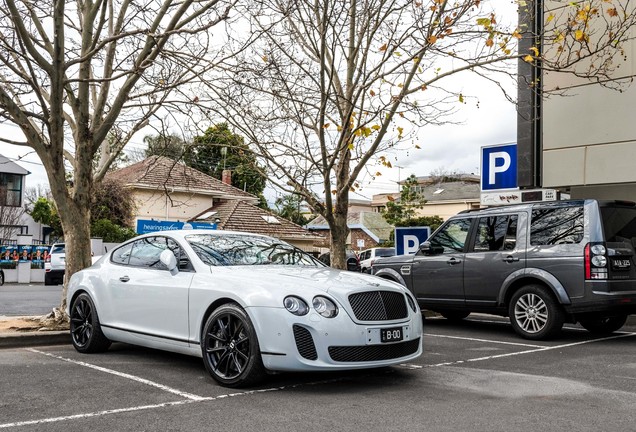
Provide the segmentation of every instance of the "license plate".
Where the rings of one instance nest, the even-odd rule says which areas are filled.
[[[616,259],[612,260],[612,268],[615,270],[627,270],[631,267],[631,263],[629,259]]]
[[[393,328],[380,329],[380,335],[382,343],[402,341],[403,337],[403,331],[402,327],[395,327]]]

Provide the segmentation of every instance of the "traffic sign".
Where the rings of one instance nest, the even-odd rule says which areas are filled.
[[[481,152],[481,191],[487,191],[505,189],[518,189],[517,178],[517,148],[516,144],[501,145],[482,147]]]
[[[395,227],[395,243],[396,255],[413,254],[417,252],[421,243],[427,240],[430,235],[430,227]]]

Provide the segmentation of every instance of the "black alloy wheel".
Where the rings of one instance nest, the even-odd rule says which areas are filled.
[[[108,349],[111,343],[102,332],[96,309],[89,295],[83,292],[75,299],[71,308],[70,319],[70,330],[73,344],[76,350],[83,353],[89,353],[102,352]]]
[[[203,329],[202,352],[205,366],[212,378],[224,386],[233,387],[240,387],[253,384],[262,379],[265,371],[260,354],[260,350],[255,330],[249,318],[243,309],[234,304],[227,304],[216,309],[208,319]]]

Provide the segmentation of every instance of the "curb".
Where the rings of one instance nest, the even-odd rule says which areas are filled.
[[[0,349],[7,348],[16,348],[34,346],[52,345],[71,344],[70,331],[52,331],[50,332],[16,332],[0,334]]]

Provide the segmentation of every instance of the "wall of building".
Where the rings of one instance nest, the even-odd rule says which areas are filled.
[[[416,209],[416,215],[420,217],[427,216],[438,216],[445,220],[461,211],[473,208],[479,208],[479,202],[467,201],[461,201],[463,202],[441,203],[433,203],[429,202],[424,205],[422,209]]]
[[[137,206],[136,219],[150,219],[180,221],[185,221],[210,208],[213,204],[212,196],[193,193],[173,192],[168,196],[162,191],[138,190],[133,191],[135,197],[135,201]]]
[[[620,198],[636,200],[636,170],[633,165],[636,158],[636,124],[634,117],[633,105],[636,98],[636,85],[629,82],[636,72],[636,40],[624,45],[626,60],[616,55],[614,63],[621,66],[612,75],[613,79],[627,78],[628,82],[621,85],[619,90],[608,88],[617,84],[604,85],[566,73],[544,73],[543,78],[544,91],[542,120],[543,134],[542,167],[543,187],[569,189],[572,197]],[[576,68],[583,70],[590,64],[582,61]]]

